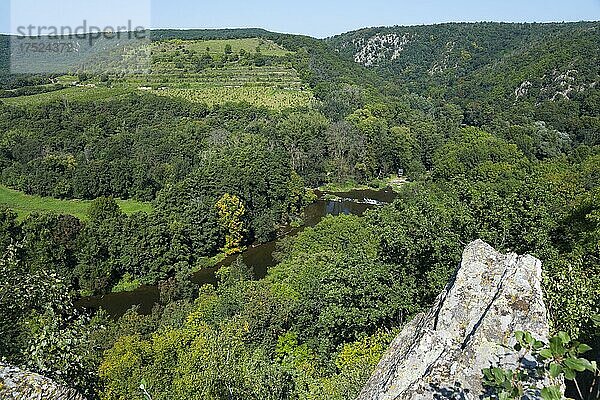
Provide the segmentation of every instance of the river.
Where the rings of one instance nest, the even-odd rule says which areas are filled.
[[[346,192],[316,192],[319,199],[305,208],[304,212],[305,220],[303,226],[296,228],[289,227],[283,230],[278,240],[270,242],[252,246],[245,250],[241,255],[245,264],[252,268],[257,279],[265,278],[269,268],[275,265],[273,254],[276,249],[278,241],[283,237],[296,235],[305,228],[317,225],[327,215],[363,215],[368,209],[391,203],[396,197],[396,193],[390,189],[383,190],[354,190]],[[141,314],[150,314],[155,304],[159,302],[160,292],[157,286],[143,286],[133,291],[127,292],[112,293],[101,296],[86,297],[79,300],[76,305],[81,308],[92,309],[104,309],[113,317],[118,317],[122,315],[133,306],[138,306]],[[196,272],[191,279],[195,284],[216,284],[217,280],[215,273],[219,268],[229,265],[235,261],[240,255],[236,255],[227,258],[214,267]]]

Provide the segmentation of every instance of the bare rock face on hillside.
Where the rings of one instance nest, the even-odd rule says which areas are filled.
[[[465,248],[461,266],[454,281],[449,285],[428,314],[421,314],[409,323],[394,341],[358,398],[362,400],[433,399],[479,399],[484,392],[482,385],[482,369],[501,364],[506,368],[515,368],[518,362],[517,354],[499,344],[514,345],[513,332],[517,330],[529,331],[539,340],[546,340],[548,335],[547,312],[543,301],[541,285],[541,261],[531,256],[503,255],[482,241],[476,241]]]
[[[0,362],[0,399],[13,400],[86,400],[73,389],[66,388],[45,377],[35,373],[27,372],[15,367]]]

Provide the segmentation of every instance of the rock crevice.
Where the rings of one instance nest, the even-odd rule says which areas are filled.
[[[548,320],[541,287],[541,262],[532,256],[503,255],[482,241],[476,241],[467,246],[456,278],[439,297],[429,313],[419,315],[404,327],[380,362],[375,372],[359,396],[357,400],[391,400],[448,398],[465,399],[477,399],[483,394],[482,379],[482,369],[498,365],[513,369],[519,361],[518,355],[504,347],[514,345],[513,332],[517,330],[528,331],[541,340],[548,339]]]

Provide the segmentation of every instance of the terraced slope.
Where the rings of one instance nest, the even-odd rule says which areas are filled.
[[[16,93],[5,92],[3,102],[15,105],[41,104],[58,100],[100,100],[129,93],[142,91],[156,95],[180,98],[193,102],[199,102],[211,105],[233,102],[244,102],[273,109],[312,106],[314,102],[313,94],[303,83],[292,65],[294,54],[271,41],[259,38],[219,40],[187,40],[173,39],[150,43],[148,51],[152,59],[149,73],[137,74],[105,74],[101,76],[86,76],[79,74],[74,80],[71,75],[54,79],[63,86],[41,93],[35,93],[36,89],[43,91],[41,87],[33,87],[29,95],[13,97]]]

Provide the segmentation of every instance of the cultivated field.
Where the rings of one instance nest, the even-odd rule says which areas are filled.
[[[262,55],[269,56],[277,56],[279,57],[294,54],[271,41],[259,38],[245,38],[243,39],[213,40],[194,40],[190,41],[180,40],[172,40],[158,43],[152,50],[158,54],[164,50],[169,51],[174,47],[186,48],[186,49],[197,52],[204,52],[208,51],[212,56],[219,56],[224,54],[226,46],[230,45],[233,53],[238,53],[242,50],[247,53],[253,53],[259,48]]]
[[[273,109],[279,109],[314,106],[315,102],[312,92],[305,87],[292,64],[291,57],[293,53],[268,40],[256,38],[225,40],[172,40],[153,43],[149,49],[152,59],[152,66],[149,73],[135,74],[95,76],[81,81],[76,74],[59,77],[55,81],[68,87],[60,90],[33,95],[0,99],[5,104],[21,106],[36,105],[59,101],[101,101],[134,92],[144,92],[159,96],[180,98],[193,102],[200,102],[209,105],[216,105],[228,102],[244,102]]]

